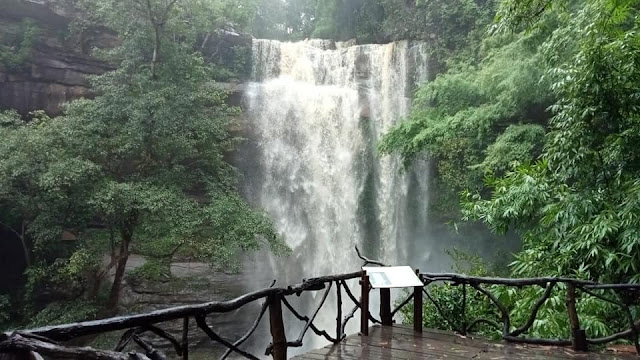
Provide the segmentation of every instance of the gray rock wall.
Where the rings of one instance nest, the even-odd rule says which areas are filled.
[[[31,59],[17,70],[0,69],[0,109],[15,109],[23,115],[35,110],[44,110],[50,115],[59,115],[61,103],[74,99],[91,95],[87,75],[101,74],[110,69],[109,65],[90,56],[87,49],[98,47],[107,48],[117,44],[117,36],[108,30],[96,31],[73,35],[68,30],[70,13],[60,1],[28,0],[3,0],[0,4],[0,39],[17,31],[23,19],[32,19],[37,25],[41,35],[34,47]]]
[[[40,37],[35,47],[31,60],[18,70],[9,71],[0,65],[0,110],[15,109],[23,116],[34,110],[43,110],[52,116],[60,115],[62,103],[78,98],[93,96],[86,76],[104,73],[114,67],[91,56],[91,52],[96,48],[106,49],[118,45],[118,39],[115,33],[106,28],[96,28],[87,30],[80,34],[73,34],[68,30],[72,17],[79,16],[67,4],[69,0],[0,0],[0,41],[18,30],[22,21],[26,19],[34,20],[40,31]],[[216,29],[207,36],[202,35],[201,50],[206,58],[220,68],[220,78],[211,80],[239,83],[248,79],[251,68],[251,37],[234,31],[230,27],[226,29]],[[225,86],[231,90],[230,104],[239,105],[239,94],[236,90],[237,86]]]

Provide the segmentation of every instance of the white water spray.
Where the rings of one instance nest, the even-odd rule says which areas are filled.
[[[353,248],[358,245],[368,257],[380,259],[388,264],[408,264],[426,270],[441,267],[444,262],[438,258],[441,253],[428,231],[428,165],[426,161],[415,164],[410,171],[403,172],[400,160],[392,156],[377,156],[377,145],[382,135],[409,113],[412,94],[418,83],[427,80],[427,59],[425,45],[405,41],[382,45],[355,45],[322,40],[287,43],[270,40],[253,40],[254,65],[253,80],[245,94],[247,121],[246,135],[249,139],[241,163],[245,176],[244,191],[251,202],[267,211],[293,251],[292,257],[284,258],[271,257],[265,265],[263,253],[250,265],[267,278],[277,278],[280,286],[299,282],[304,278],[355,271],[362,265]],[[329,310],[316,323],[327,330],[335,326],[335,301],[332,295],[328,300]],[[298,305],[310,307],[313,300]]]
[[[287,43],[270,40],[254,40],[253,49],[254,61],[253,80],[245,94],[251,150],[248,160],[252,166],[246,186],[249,198],[268,212],[293,250],[293,258],[274,260],[285,264],[274,264],[276,269],[293,271],[293,281],[323,274],[351,271],[360,267],[353,249],[356,244],[368,255],[392,264],[420,263],[429,260],[432,245],[427,232],[428,180],[428,164],[419,164],[410,171],[403,172],[398,157],[377,155],[376,147],[383,134],[409,113],[411,95],[418,83],[427,79],[427,57],[424,45],[405,41],[381,45],[353,45],[322,40]]]

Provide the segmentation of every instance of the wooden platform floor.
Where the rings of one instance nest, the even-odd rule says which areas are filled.
[[[347,337],[342,343],[325,347],[294,357],[294,359],[441,359],[581,359],[599,359],[603,360],[624,359],[640,359],[632,353],[577,353],[565,348],[514,344],[478,339],[465,338],[455,334],[441,331],[425,329],[422,334],[416,334],[411,327],[397,326],[391,327],[374,326],[370,330],[370,334],[367,338],[357,334]]]

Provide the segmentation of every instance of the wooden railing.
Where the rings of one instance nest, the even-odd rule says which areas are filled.
[[[557,346],[570,346],[577,351],[587,351],[589,345],[600,345],[623,339],[626,339],[635,345],[637,354],[640,355],[640,319],[634,320],[631,310],[632,305],[640,300],[640,284],[600,284],[589,281],[566,278],[522,278],[516,279],[481,277],[473,277],[459,274],[445,273],[418,273],[425,287],[418,287],[392,312],[394,313],[409,302],[414,299],[414,318],[416,331],[420,331],[422,316],[423,295],[432,303],[442,319],[459,333],[465,335],[472,333],[477,324],[484,323],[500,329],[502,339],[509,342]],[[626,317],[628,328],[608,336],[596,338],[588,338],[585,331],[580,325],[580,318],[575,306],[579,292],[587,296],[592,296],[602,301],[619,306]],[[524,336],[532,327],[539,311],[551,296],[554,289],[559,288],[558,284],[563,284],[566,289],[566,308],[571,337],[567,339],[545,339]],[[517,327],[513,326],[509,309],[490,291],[486,288],[487,284],[519,288],[530,286],[541,287],[545,289],[541,297],[536,301],[526,322]],[[429,284],[446,283],[462,288],[462,301],[461,314],[456,314],[456,319],[447,319],[442,309],[442,305],[428,292]],[[480,318],[467,323],[466,319],[468,287],[485,296],[497,308],[502,324],[492,319]],[[605,292],[611,293],[605,296]]]
[[[621,292],[640,292],[640,284],[598,284],[587,281],[563,278],[504,279],[498,278],[472,277],[458,274],[436,273],[417,273],[424,285],[415,287],[408,297],[392,310],[390,289],[380,289],[380,320],[374,318],[369,310],[370,282],[365,271],[313,278],[285,288],[274,287],[276,281],[268,288],[249,293],[229,301],[176,307],[142,314],[4,333],[0,333],[0,360],[37,359],[40,354],[55,358],[101,360],[163,360],[168,357],[141,336],[145,332],[168,341],[177,355],[185,360],[189,358],[189,325],[191,321],[214,342],[220,344],[226,349],[220,358],[225,360],[232,352],[250,359],[259,359],[242,346],[253,335],[268,309],[271,341],[264,353],[278,360],[286,359],[289,348],[302,346],[308,330],[332,343],[338,343],[345,339],[346,326],[360,309],[360,335],[367,336],[371,322],[391,327],[395,315],[413,299],[414,331],[422,333],[423,305],[424,296],[433,303],[442,317],[451,325],[456,322],[446,318],[438,302],[428,291],[430,285],[443,282],[462,287],[462,314],[456,314],[458,318],[465,318],[467,303],[467,288],[471,288],[487,297],[498,310],[503,324],[490,319],[476,319],[468,324],[464,321],[455,330],[466,335],[482,322],[501,328],[503,339],[510,342],[563,346],[570,346],[579,351],[586,351],[589,344],[602,344],[626,338],[634,343],[640,355],[639,338],[640,320],[634,320],[628,302],[603,295],[597,291],[608,291],[619,297]],[[578,291],[621,307],[626,315],[629,328],[606,337],[588,338],[580,325],[576,302]],[[565,284],[567,312],[571,329],[571,339],[543,339],[521,336],[531,329],[540,309],[549,298],[558,284]],[[509,309],[490,291],[486,289],[486,284],[512,287],[539,286],[545,288],[544,293],[531,310],[531,314],[525,323],[516,328],[512,324]],[[234,341],[229,340],[214,330],[208,323],[208,317],[237,310],[262,300],[258,315],[244,335]],[[65,345],[68,341],[114,331],[124,331],[112,351]],[[335,288],[336,310],[335,332],[319,328],[314,322],[330,293]],[[318,303],[309,315],[301,314],[287,298],[323,291]],[[305,323],[295,340],[287,337],[284,321],[285,308],[294,319]],[[162,329],[162,325],[173,321],[182,321],[181,339]],[[346,282],[353,279],[360,279],[360,299],[356,298]],[[343,316],[343,294],[353,304],[351,310]],[[358,253],[367,265],[384,265],[379,262],[365,258]],[[135,344],[140,350],[125,352],[125,348],[130,348]]]
[[[27,359],[40,354],[56,358],[108,360],[126,360],[138,359],[163,360],[167,357],[139,335],[146,333],[151,333],[170,342],[176,354],[183,359],[189,359],[189,323],[193,320],[197,325],[210,339],[226,348],[220,359],[225,359],[233,352],[250,359],[258,359],[257,355],[252,354],[241,347],[255,332],[265,313],[269,311],[271,342],[265,350],[265,355],[272,355],[274,359],[287,359],[287,348],[302,346],[304,337],[310,328],[317,335],[333,343],[338,343],[346,337],[345,328],[361,305],[347,285],[347,280],[361,278],[362,271],[350,273],[313,278],[285,288],[271,287],[246,294],[230,301],[176,307],[142,314],[26,330],[21,330],[8,333],[0,333],[0,359]],[[258,316],[245,334],[235,341],[227,340],[210,327],[207,321],[207,317],[236,310],[260,300],[263,300]],[[64,342],[84,337],[115,331],[124,331],[117,345],[111,350],[101,350],[85,347],[64,346]],[[337,311],[335,336],[315,325],[314,321],[334,285],[337,299]],[[310,316],[299,314],[287,297],[324,290],[320,300]],[[283,315],[283,306],[297,319],[305,323],[295,340],[288,340],[286,336]],[[161,328],[161,324],[182,319],[183,326],[182,337],[178,339]],[[342,305],[343,291],[353,304],[353,308],[343,319],[342,315]],[[139,352],[122,352],[131,343],[135,344],[143,351]],[[376,321],[369,313],[370,320]]]

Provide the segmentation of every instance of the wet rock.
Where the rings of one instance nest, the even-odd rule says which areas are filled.
[[[228,301],[252,290],[247,284],[256,283],[252,277],[245,273],[226,273],[213,269],[207,263],[185,261],[171,263],[171,277],[160,281],[136,280],[132,276],[127,276],[125,285],[122,291],[121,306],[121,314],[130,314],[150,311],[185,305],[197,304],[215,301]],[[227,313],[210,315],[207,319],[209,326],[217,333],[227,339],[234,340],[240,338],[251,325],[260,308],[261,302],[255,302],[235,311]],[[223,348],[212,342],[197,326],[194,319],[190,319],[189,326],[189,333],[190,349],[208,349],[219,352]],[[157,324],[177,339],[181,339],[183,320]],[[153,346],[164,350],[167,354],[171,354],[171,345],[169,341],[148,334],[143,337]],[[145,260],[142,256],[132,255],[127,268],[129,274],[136,268],[144,264]],[[263,288],[269,285],[265,279]]]
[[[43,110],[51,116],[62,114],[61,104],[79,98],[92,96],[88,76],[101,74],[115,67],[92,56],[95,49],[108,49],[117,46],[119,42],[116,32],[104,27],[87,28],[80,33],[72,33],[69,28],[72,19],[81,15],[64,0],[1,0],[0,5],[0,42],[7,34],[15,34],[23,20],[27,18],[34,20],[38,27],[40,35],[30,60],[18,69],[3,69],[0,64],[0,110],[13,108],[23,115],[35,110]],[[200,45],[205,58],[222,71],[211,80],[239,83],[250,78],[252,62],[251,58],[252,38],[228,26],[202,35]],[[237,91],[230,91],[230,101],[232,105],[239,105],[241,97]]]
[[[22,21],[27,18],[34,20],[38,27],[40,35],[35,45],[30,60],[17,69],[0,69],[0,109],[12,108],[24,115],[35,110],[43,110],[53,116],[61,113],[60,104],[77,98],[91,96],[87,75],[103,74],[113,67],[90,56],[86,46],[101,47],[111,47],[118,43],[114,33],[108,31],[92,32],[81,34],[70,34],[68,29],[73,12],[62,1],[46,0],[4,0],[0,6],[0,36],[13,33],[19,28]]]

